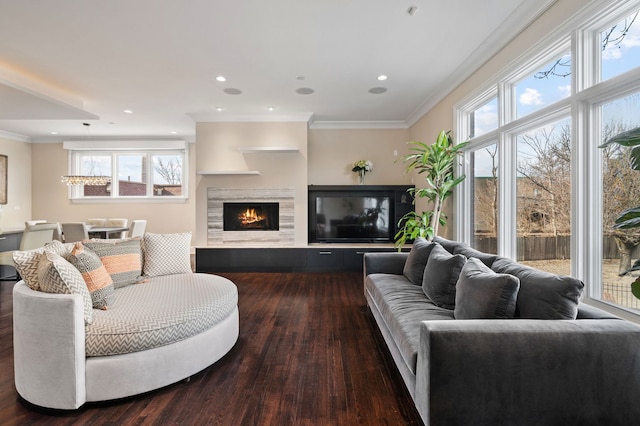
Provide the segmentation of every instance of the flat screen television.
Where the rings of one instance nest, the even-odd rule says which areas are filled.
[[[347,186],[327,187],[314,188],[310,185],[309,198],[309,243],[315,243],[350,242],[381,243],[393,242],[396,231],[397,213],[396,209],[399,201],[395,199],[398,194],[406,200],[406,190],[387,187]],[[407,208],[412,208],[411,202],[409,198]]]

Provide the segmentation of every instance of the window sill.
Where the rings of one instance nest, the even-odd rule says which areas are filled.
[[[96,197],[94,198],[70,198],[71,204],[131,204],[135,203],[144,204],[182,204],[187,202],[188,198],[184,197],[159,197],[155,198],[143,197],[111,198],[113,197]]]

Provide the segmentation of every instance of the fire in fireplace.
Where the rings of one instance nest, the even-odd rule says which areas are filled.
[[[237,202],[225,203],[223,205],[223,231],[274,231],[279,230],[279,203],[273,203]]]

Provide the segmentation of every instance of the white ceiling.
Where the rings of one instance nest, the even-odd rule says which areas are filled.
[[[308,120],[315,127],[383,126],[400,128],[411,124],[548,7],[554,0],[450,0],[442,2],[427,0],[205,0],[0,0],[0,134],[42,141],[92,137],[117,138],[194,138],[196,121],[231,121]],[[314,94],[296,94],[299,88],[312,88]],[[386,88],[385,94],[371,94],[371,88]],[[227,94],[224,89],[239,89],[242,94]],[[220,74],[228,78],[223,84],[214,79]],[[412,5],[418,7],[413,17],[407,11]],[[381,73],[389,76],[385,82],[376,80]]]

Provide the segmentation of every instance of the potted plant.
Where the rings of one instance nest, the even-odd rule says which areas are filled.
[[[629,151],[629,164],[632,170],[640,171],[640,127],[622,132],[608,139],[604,144],[600,145],[600,148],[604,148],[612,144],[616,144],[624,147],[631,148]],[[627,209],[619,213],[614,223],[613,228],[620,231],[631,230],[636,228],[640,228],[640,206],[636,206]],[[631,285],[632,294],[640,300],[640,276]],[[620,276],[635,271],[640,271],[640,259],[637,259],[629,269],[620,271]]]
[[[432,210],[419,213],[414,211],[410,212],[401,218],[398,224],[399,230],[395,236],[395,246],[399,249],[408,241],[421,237],[431,240],[437,234],[439,224],[446,226],[446,218],[442,211],[445,200],[452,195],[453,188],[459,184],[465,179],[466,175],[455,176],[456,159],[463,154],[462,150],[469,142],[454,144],[449,132],[441,131],[434,144],[426,144],[422,142],[414,141],[408,142],[411,146],[410,153],[401,158],[404,163],[408,163],[405,170],[407,173],[415,170],[424,177],[426,186],[422,188],[412,188],[408,191],[414,196],[414,205],[416,198],[425,198],[433,204]]]

